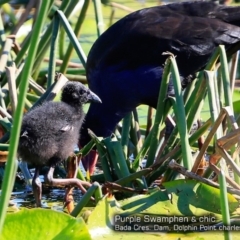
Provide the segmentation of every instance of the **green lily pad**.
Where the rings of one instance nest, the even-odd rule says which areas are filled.
[[[202,209],[209,212],[217,214],[221,214],[220,195],[220,190],[203,183],[198,182],[194,180],[186,180],[180,179],[182,180],[177,180],[165,183],[162,185],[166,188],[167,192],[177,196],[177,202],[178,208],[181,213],[185,215],[198,215],[197,209]],[[230,213],[233,213],[238,207],[238,201],[230,194],[228,194],[228,200]]]
[[[194,180],[177,180],[169,182],[162,184],[166,188],[165,192],[156,188],[151,191],[150,195],[137,195],[131,198],[121,201],[121,205],[122,209],[132,214],[140,213],[157,214],[169,216],[175,215],[176,216],[199,216],[211,214],[217,217],[221,217],[220,195],[220,190],[212,187],[203,183],[198,182]],[[232,213],[236,210],[238,206],[238,202],[232,195],[228,194],[228,199],[230,212]]]
[[[161,237],[161,239],[209,239],[214,237],[217,239],[224,239],[223,232],[219,231],[205,232],[199,232],[199,225],[203,226],[201,230],[214,229],[213,224],[216,224],[221,218],[219,194],[219,190],[193,180],[176,180],[176,181],[165,183],[165,190],[161,190],[157,188],[152,190],[147,195],[138,195],[122,201],[118,201],[113,197],[106,197],[101,200],[88,218],[88,227],[90,234],[93,239],[130,239],[139,237],[139,239],[152,239]],[[231,215],[238,207],[238,201],[229,193],[228,197]],[[238,232],[232,232],[233,239],[238,239]],[[192,228],[184,230],[189,224]],[[184,226],[182,228],[178,226]],[[158,222],[159,217],[160,223]]]
[[[23,209],[16,213],[11,213],[7,214],[2,233],[0,239],[5,240],[13,239],[36,240],[45,240],[49,239],[60,240],[66,239],[70,240],[79,239],[91,239],[89,234],[85,223],[82,218],[77,219],[70,216],[64,213],[46,209]]]

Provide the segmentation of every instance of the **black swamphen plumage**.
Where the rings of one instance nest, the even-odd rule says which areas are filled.
[[[105,137],[110,136],[119,121],[128,113],[140,104],[146,104],[155,108],[157,101],[164,63],[166,58],[162,53],[169,51],[175,55],[179,70],[182,79],[183,87],[192,80],[195,73],[204,68],[218,45],[223,44],[229,52],[240,42],[240,7],[231,7],[219,5],[212,2],[196,1],[198,2],[186,2],[170,4],[163,6],[158,6],[137,11],[126,16],[114,24],[97,39],[89,53],[87,63],[87,77],[90,89],[96,93],[102,100],[101,106],[94,103],[91,104],[81,131],[81,136],[80,145],[83,146],[90,140],[86,129],[91,129],[96,135]],[[90,167],[90,172],[94,170],[95,159],[92,152],[84,161],[84,165]],[[168,92],[172,92],[172,87],[170,84]]]
[[[74,185],[79,187],[84,192],[87,190],[82,186],[90,186],[90,184],[76,179],[53,179],[53,172],[56,164],[65,159],[73,153],[74,147],[78,141],[80,130],[84,116],[82,105],[88,102],[101,102],[98,96],[91,91],[82,84],[75,82],[68,82],[63,89],[61,98],[61,102],[47,102],[27,113],[23,119],[18,149],[18,153],[22,160],[32,164],[36,167],[35,173],[32,184],[37,206],[41,206],[41,183],[38,178],[40,167],[47,165],[51,168],[50,169],[47,175],[47,181],[52,185]]]

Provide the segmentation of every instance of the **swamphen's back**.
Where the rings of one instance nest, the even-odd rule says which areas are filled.
[[[223,44],[228,51],[232,51],[240,41],[240,7],[230,7],[218,5],[211,2],[200,2],[187,2],[177,3],[149,8],[132,13],[120,20],[103,33],[94,44],[89,54],[87,64],[87,77],[90,89],[96,93],[102,100],[101,106],[92,103],[87,114],[81,133],[81,139],[80,144],[83,146],[90,140],[86,130],[89,128],[98,136],[106,137],[111,135],[116,125],[127,113],[131,111],[140,104],[146,104],[156,108],[163,67],[166,57],[161,53],[169,51],[175,55],[182,80],[183,87],[192,80],[196,72],[204,68],[218,45]],[[169,93],[174,93],[170,83],[169,89]],[[94,165],[90,161],[90,167]]]

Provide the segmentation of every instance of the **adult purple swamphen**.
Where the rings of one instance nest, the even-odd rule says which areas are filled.
[[[90,139],[87,132],[88,127],[98,136],[106,137],[110,136],[119,121],[128,113],[141,104],[145,104],[152,107],[156,107],[163,69],[163,65],[167,57],[161,54],[168,51],[175,55],[182,81],[183,87],[191,81],[196,73],[204,68],[217,46],[221,44],[226,46],[227,52],[235,48],[240,41],[240,7],[234,7],[219,5],[212,2],[197,1],[195,2],[186,2],[176,3],[148,8],[132,13],[121,19],[114,24],[99,37],[93,45],[88,56],[86,69],[89,86],[102,100],[102,104],[91,103],[81,130],[80,146],[84,146]],[[96,161],[96,152],[92,151],[83,161],[84,166],[93,172]],[[171,84],[169,86],[169,93],[173,93],[173,88]]]
[[[32,164],[36,167],[35,173],[32,182],[33,190],[37,205],[39,208],[41,205],[41,183],[38,178],[41,167],[48,165],[50,168],[46,178],[49,184],[54,185],[59,185],[63,186],[67,185],[78,186],[83,192],[87,192],[83,186],[90,187],[89,183],[81,181],[78,179],[53,179],[53,172],[56,164],[65,159],[73,153],[74,147],[78,141],[81,127],[84,116],[85,116],[82,107],[86,102],[101,102],[99,97],[82,84],[77,82],[68,82],[63,89],[61,98],[61,102],[47,102],[40,106],[35,108],[27,113],[23,119],[18,149],[18,154],[22,160]]]

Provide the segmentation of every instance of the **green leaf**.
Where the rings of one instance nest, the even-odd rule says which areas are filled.
[[[150,195],[138,195],[128,199],[121,201],[121,205],[124,210],[128,210],[129,214],[143,213],[164,215],[169,216],[198,216],[207,215],[211,214],[216,216],[217,218],[221,218],[220,194],[220,190],[194,180],[176,180],[174,181],[163,183],[163,185],[166,189],[166,191],[162,191],[157,188],[153,189]],[[230,213],[233,213],[237,209],[238,205],[237,201],[232,195],[228,194],[228,199],[229,203]]]
[[[194,180],[178,180],[170,182],[164,183],[163,186],[167,189],[168,193],[176,194],[178,197],[178,204],[179,210],[185,215],[189,215],[196,214],[196,208],[200,208],[213,213],[221,214],[220,197],[220,190],[212,187],[203,183],[198,182]],[[228,194],[228,197],[230,213],[233,213],[237,209],[238,205],[237,200],[230,194]]]
[[[153,239],[159,239],[159,235],[158,237],[153,234],[144,234],[141,232],[126,232],[114,231],[114,227],[113,218],[115,214],[119,214],[125,212],[117,205],[119,205],[117,201],[116,201],[114,197],[105,197],[104,199],[100,201],[96,208],[95,208],[91,214],[88,219],[88,228],[91,235],[92,239],[103,239],[107,240],[109,239],[113,240],[118,239],[130,240],[134,237],[140,237],[138,238],[142,240]]]
[[[153,229],[155,224],[172,229],[176,226],[186,226],[190,225],[196,228],[200,225],[207,228],[221,220],[220,203],[220,194],[219,190],[202,183],[197,182],[193,180],[177,180],[170,182],[164,183],[165,190],[160,190],[159,188],[155,188],[149,191],[149,194],[135,196],[118,202],[114,197],[106,197],[101,200],[88,218],[88,228],[92,238],[95,239],[131,239],[139,237],[139,239],[153,239],[157,238],[166,239],[211,239],[214,237],[217,239],[224,239],[222,231],[208,232],[176,232],[176,228],[173,232],[164,232],[160,230],[148,231],[147,227]],[[159,217],[169,219],[173,216],[184,218],[184,222],[163,222],[159,223],[155,222],[147,222],[146,219]],[[238,202],[232,195],[228,194],[228,198],[231,215],[238,208]],[[133,217],[133,222],[123,220],[127,217]],[[121,216],[122,221],[116,222],[116,216]],[[236,239],[237,232],[232,232],[233,239]],[[142,225],[146,229],[139,229]],[[141,222],[136,221],[137,216]],[[123,231],[115,231],[120,229]],[[212,218],[206,218],[210,216]]]
[[[3,240],[16,239],[33,240],[45,240],[49,239],[60,240],[66,239],[70,240],[79,239],[91,239],[85,224],[82,218],[77,219],[70,216],[64,213],[59,212],[51,210],[43,209],[24,209],[16,213],[9,213],[6,218],[3,229],[2,235],[0,238]]]

